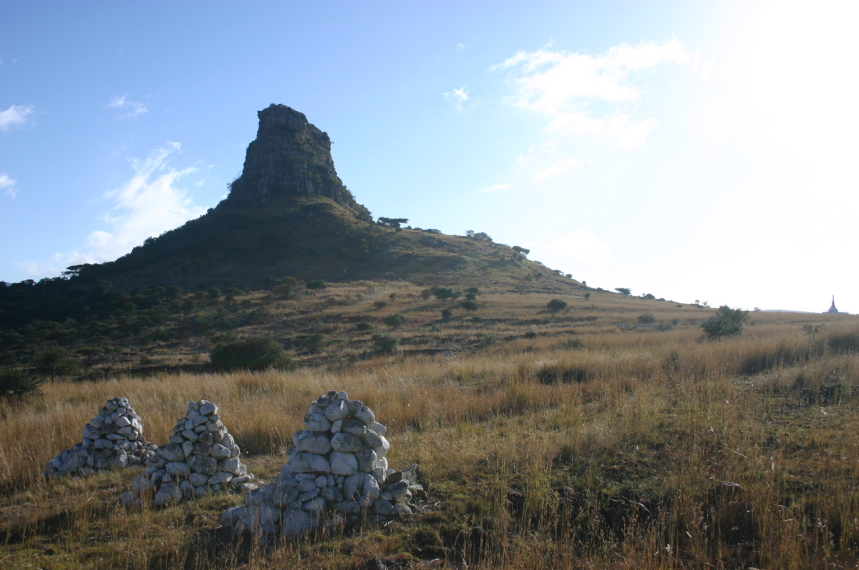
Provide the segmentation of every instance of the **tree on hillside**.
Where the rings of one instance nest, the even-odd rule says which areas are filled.
[[[323,280],[315,280],[307,282],[306,287],[308,290],[317,291],[327,288],[327,283]]]
[[[701,325],[708,339],[715,340],[727,337],[739,335],[743,332],[743,326],[749,319],[748,312],[741,309],[731,309],[728,305],[723,305],[710,318]]]
[[[79,363],[68,350],[58,346],[53,346],[45,349],[36,356],[35,363],[36,370],[43,376],[50,378],[53,383],[57,377],[76,374],[79,370]]]
[[[381,354],[392,353],[396,351],[399,344],[399,340],[398,338],[386,333],[372,335],[372,340],[375,352]]]
[[[440,300],[444,300],[449,299],[456,298],[460,296],[460,292],[454,290],[450,288],[436,288],[433,294]]]
[[[392,329],[396,329],[404,323],[405,323],[406,319],[404,316],[398,313],[394,313],[396,314],[389,315],[383,318],[383,323],[392,328]]]
[[[272,338],[266,337],[253,337],[245,339],[217,345],[210,353],[210,360],[215,370],[226,371],[243,369],[245,370],[288,369],[294,368],[295,364],[284,351],[280,344]]]
[[[395,229],[401,229],[401,225],[409,223],[409,219],[403,218],[395,218],[379,217],[377,223],[384,227]]]
[[[556,312],[564,309],[567,307],[567,303],[565,301],[558,299],[553,299],[547,303],[547,308],[553,312]]]
[[[526,256],[530,253],[530,250],[519,246],[513,246],[512,249],[517,253],[521,255]]]
[[[478,307],[477,303],[472,300],[467,300],[465,301],[460,303],[460,307],[461,307],[466,310],[467,313],[471,313],[470,312],[478,309]]]
[[[631,290],[632,289],[628,288],[619,287],[614,289],[623,295],[627,296],[631,295]]]
[[[656,319],[653,314],[647,313],[638,316],[636,321],[640,324],[650,324],[655,323]]]
[[[24,370],[19,368],[8,368],[4,369],[0,369],[0,399],[11,400],[19,402],[28,396],[38,394],[39,388],[43,381],[43,378],[37,378],[32,376]]]

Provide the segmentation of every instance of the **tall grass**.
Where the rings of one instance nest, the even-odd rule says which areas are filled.
[[[844,325],[811,339],[794,325],[762,324],[746,338],[704,343],[694,331],[589,335],[582,348],[562,349],[549,337],[505,343],[465,357],[379,358],[340,368],[211,375],[164,375],[146,379],[122,378],[109,382],[46,385],[43,396],[16,407],[0,406],[0,477],[6,557],[18,564],[35,551],[54,550],[57,567],[144,567],[353,568],[371,560],[443,559],[452,567],[505,568],[659,568],[702,567],[818,568],[859,563],[859,495],[855,489],[859,474],[859,393],[859,329]],[[43,482],[40,474],[46,460],[80,439],[80,429],[110,397],[126,396],[143,418],[146,437],[162,445],[189,401],[205,398],[219,404],[223,420],[247,454],[251,470],[266,479],[275,473],[311,399],[330,389],[344,390],[373,407],[378,419],[390,428],[391,462],[396,468],[418,461],[431,478],[431,509],[409,521],[260,550],[219,549],[205,538],[234,498],[222,497],[156,512],[128,513],[114,509],[116,495],[128,486],[133,473],[113,473],[86,481]]]

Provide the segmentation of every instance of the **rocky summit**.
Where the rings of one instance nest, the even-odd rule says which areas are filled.
[[[205,214],[159,236],[154,236],[115,261],[69,267],[65,279],[50,280],[39,289],[13,289],[6,295],[23,308],[49,301],[56,308],[56,298],[80,298],[64,310],[69,316],[81,313],[88,303],[83,296],[109,281],[116,294],[156,287],[178,286],[193,290],[237,287],[246,291],[273,287],[284,275],[307,281],[406,280],[425,285],[484,285],[489,281],[518,282],[546,269],[505,245],[495,243],[483,232],[470,232],[468,236],[442,234],[438,229],[411,228],[406,218],[380,218],[376,224],[367,208],[359,204],[337,175],[331,155],[331,139],[301,113],[284,105],[272,105],[258,112],[259,124],[256,139],[248,146],[241,175],[230,184],[228,197]],[[384,212],[388,215],[408,215],[408,212]]]
[[[354,198],[337,175],[331,153],[331,140],[327,134],[308,122],[305,115],[287,106],[273,104],[258,113],[259,125],[256,139],[248,147],[242,173],[230,186],[231,192],[223,206],[254,206],[269,205],[283,198],[315,196],[327,198],[351,210],[360,218],[371,221],[369,210],[355,202]]]

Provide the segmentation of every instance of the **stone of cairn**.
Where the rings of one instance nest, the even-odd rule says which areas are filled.
[[[66,475],[79,476],[87,476],[97,473],[102,473],[112,468],[123,468],[133,465],[143,464],[157,449],[156,445],[147,441],[143,435],[143,426],[138,415],[131,406],[126,398],[118,397],[108,401],[99,414],[88,422],[83,428],[82,440],[71,448],[63,451],[47,463],[44,476],[49,479]]]
[[[258,486],[250,481],[255,480],[240,459],[240,449],[221,420],[216,405],[205,400],[189,403],[186,414],[177,421],[168,444],[159,448],[149,460],[147,469],[133,481],[133,491],[126,491],[122,496],[122,502],[128,507],[135,506],[140,507],[151,496],[154,506],[160,506],[201,497],[209,493],[253,490]]]
[[[387,428],[376,421],[373,411],[359,400],[349,400],[346,392],[330,391],[311,403],[309,412],[304,416],[305,429],[296,432],[293,438],[294,446],[286,451],[286,462],[274,482],[257,489],[245,496],[243,505],[224,511],[221,525],[231,528],[234,533],[250,533],[268,541],[279,535],[287,538],[297,536],[324,525],[338,525],[357,522],[366,517],[381,521],[413,512],[407,504],[414,495],[426,498],[424,488],[426,484],[419,466],[414,465],[401,473],[389,468],[386,455],[391,446],[384,436]]]

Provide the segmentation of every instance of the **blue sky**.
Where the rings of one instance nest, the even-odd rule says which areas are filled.
[[[482,230],[499,242],[531,248],[531,257],[604,289],[623,287],[685,302],[697,300],[746,308],[824,311],[833,293],[840,309],[859,313],[855,250],[859,244],[857,150],[857,8],[855,3],[725,2],[5,2],[0,5],[0,280],[12,281],[56,275],[70,264],[110,260],[217,204],[242,166],[245,150],[256,134],[256,112],[274,102],[292,106],[332,137],[334,161],[342,181],[375,216],[408,217],[414,226],[456,234]]]

